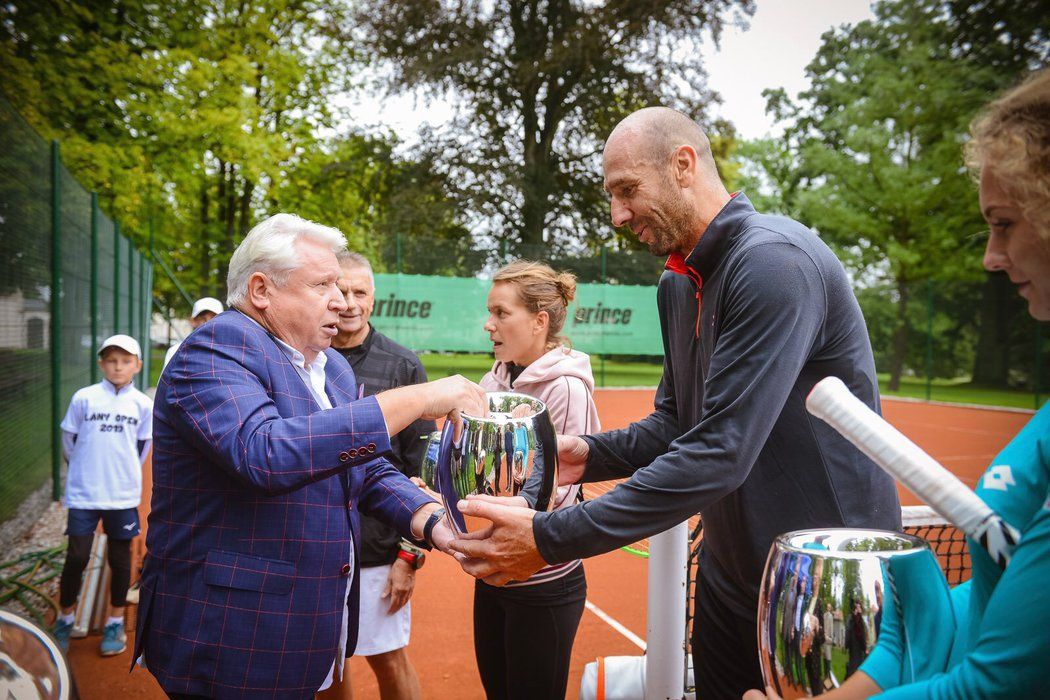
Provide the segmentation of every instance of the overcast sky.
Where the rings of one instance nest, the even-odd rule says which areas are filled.
[[[710,86],[722,95],[723,104],[717,111],[735,124],[742,138],[757,138],[771,131],[773,124],[765,112],[765,102],[761,94],[765,88],[785,87],[792,96],[807,86],[803,71],[818,49],[822,33],[832,27],[872,18],[869,0],[757,0],[757,9],[747,28],[729,27],[723,32],[720,49],[709,46],[706,62]],[[440,123],[450,118],[450,107],[442,103],[427,104],[407,96],[355,105],[353,121],[359,125],[391,128],[409,144],[415,141],[416,130],[423,122]]]

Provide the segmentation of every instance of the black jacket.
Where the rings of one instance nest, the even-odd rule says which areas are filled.
[[[803,401],[814,384],[827,375],[837,375],[869,406],[880,409],[875,367],[864,320],[841,264],[823,242],[807,228],[789,219],[758,214],[744,195],[739,193],[719,213],[688,257],[672,256],[658,286],[658,301],[666,363],[652,414],[627,428],[586,437],[591,449],[584,481],[631,477],[610,493],[572,508],[536,515],[534,531],[541,554],[552,563],[598,554],[666,530],[700,511],[704,525],[704,541],[699,570],[719,598],[740,616],[755,618],[761,572],[774,536],[801,528],[840,526],[900,529],[901,513],[893,480],[822,421],[807,414]]]
[[[333,348],[347,359],[354,371],[359,389],[367,397],[392,388],[427,382],[426,372],[415,353],[391,340],[370,326],[370,332],[361,346],[347,349]],[[425,437],[437,427],[433,420],[417,420],[391,439],[391,451],[386,457],[395,467],[408,476],[419,476],[425,449]],[[363,568],[390,564],[396,559],[400,537],[395,530],[361,513],[360,564]]]

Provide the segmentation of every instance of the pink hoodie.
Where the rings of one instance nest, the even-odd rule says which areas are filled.
[[[600,424],[593,398],[594,381],[588,354],[559,346],[546,353],[523,370],[511,388],[508,364],[497,361],[480,382],[480,386],[487,391],[512,391],[529,395],[542,401],[547,407],[558,434],[581,435],[600,432]],[[582,563],[580,559],[543,568],[525,582],[510,581],[506,587],[534,585],[563,577]],[[579,485],[558,487],[556,509],[575,505]]]
[[[513,391],[531,396],[544,402],[548,408],[556,430],[559,434],[572,435],[582,435],[600,432],[600,424],[593,398],[594,381],[589,358],[587,354],[560,346],[549,351],[525,368],[511,387],[508,365],[498,360],[480,382],[480,386],[487,391]]]

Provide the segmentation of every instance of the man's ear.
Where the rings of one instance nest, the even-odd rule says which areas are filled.
[[[673,177],[678,185],[683,189],[689,189],[695,182],[697,177],[698,161],[698,157],[694,147],[687,145],[681,145],[673,152],[671,165]]]
[[[261,310],[267,309],[270,305],[269,293],[272,286],[272,281],[267,278],[266,275],[260,272],[255,272],[250,277],[247,284],[247,299],[249,304],[254,308]]]

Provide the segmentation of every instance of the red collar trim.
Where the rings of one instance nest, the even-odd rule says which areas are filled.
[[[665,263],[665,269],[675,273],[685,275],[694,281],[698,288],[702,288],[703,282],[700,273],[689,265],[686,261],[685,257],[678,253],[672,253],[667,259]]]

